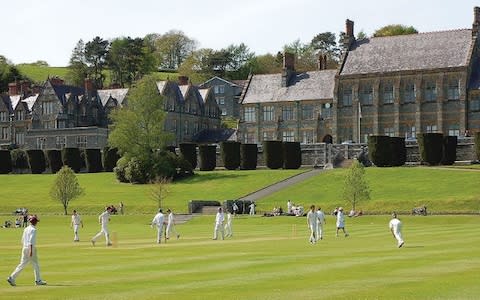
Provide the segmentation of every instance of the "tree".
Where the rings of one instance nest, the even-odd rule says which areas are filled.
[[[393,25],[388,25],[381,28],[375,31],[373,35],[375,37],[392,36],[401,35],[414,34],[418,33],[418,29],[417,31],[413,26],[409,26],[398,24],[391,24]]]
[[[8,84],[17,80],[25,79],[24,78],[24,76],[22,76],[18,69],[5,57],[1,55],[0,56],[0,93],[8,90]]]
[[[70,202],[80,196],[84,193],[83,188],[79,184],[77,180],[76,176],[72,169],[67,166],[63,166],[58,172],[56,176],[55,180],[50,190],[50,195],[53,200],[56,200],[63,204],[64,210],[64,214],[67,215],[67,209]]]
[[[196,41],[192,39],[185,35],[182,31],[176,30],[171,30],[164,34],[157,37],[153,34],[149,34],[149,39],[155,39],[155,47],[156,49],[155,54],[160,68],[166,69],[173,70],[177,69],[190,54],[196,49],[197,45]]]
[[[295,69],[300,72],[316,70],[319,68],[317,63],[318,59],[318,55],[314,47],[310,44],[305,44],[301,43],[299,39],[298,39],[293,42],[284,46],[284,52],[294,53],[295,57]]]
[[[107,53],[108,53],[109,42],[97,36],[91,41],[86,43],[84,52],[85,56],[85,60],[89,68],[89,78],[93,80],[97,88],[102,88],[105,77],[103,73],[102,74],[104,67]]]
[[[85,56],[85,44],[81,38],[77,43],[75,47],[72,51],[69,63],[68,70],[66,77],[67,82],[75,86],[83,86],[85,78],[87,78],[88,74],[88,68]]]
[[[312,49],[318,50],[321,54],[325,54],[329,57],[329,61],[333,61],[338,62],[340,55],[340,48],[338,47],[335,34],[331,32],[324,32],[318,34],[314,36],[311,42]]]
[[[369,187],[365,179],[365,171],[364,167],[358,160],[354,160],[346,175],[344,183],[343,195],[343,199],[349,201],[352,205],[352,209],[355,211],[357,203],[360,201],[369,200],[370,198],[370,192]]]
[[[170,179],[166,177],[159,177],[161,178],[157,178],[152,186],[151,191],[151,198],[155,201],[157,202],[158,208],[162,208],[162,201],[166,198],[170,191],[169,188],[170,182],[171,184],[171,179]]]
[[[280,73],[282,69],[283,63],[283,57],[281,53],[274,56],[268,52],[268,54],[256,56],[251,60],[250,65],[251,69],[251,73],[256,74],[269,74]]]
[[[113,129],[109,137],[109,146],[118,148],[119,152],[129,160],[135,158],[140,164],[146,168],[145,172],[151,173],[152,164],[154,160],[155,152],[159,149],[163,149],[167,143],[171,140],[172,134],[164,132],[164,124],[166,116],[164,109],[163,96],[159,95],[155,79],[152,75],[147,75],[137,82],[129,92],[128,105],[113,111],[111,115],[113,122]]]

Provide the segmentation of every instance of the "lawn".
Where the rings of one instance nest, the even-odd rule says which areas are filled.
[[[10,287],[5,280],[19,262],[21,229],[0,229],[0,272],[4,278],[0,288],[0,299],[236,299],[477,299],[480,294],[479,276],[480,272],[480,236],[477,229],[478,216],[429,216],[425,217],[399,216],[404,224],[405,247],[399,249],[387,228],[389,216],[365,216],[346,220],[346,226],[350,233],[348,238],[334,236],[334,218],[327,215],[325,239],[314,245],[309,244],[305,218],[245,216],[234,218],[234,236],[224,241],[211,241],[214,216],[197,216],[186,223],[176,226],[182,238],[159,245],[155,244],[155,231],[147,226],[152,216],[138,215],[113,216],[110,226],[111,231],[116,233],[118,242],[115,247],[106,248],[100,240],[94,248],[88,240],[100,229],[95,216],[84,216],[85,226],[80,232],[81,243],[74,243],[68,216],[50,215],[42,217],[38,227],[39,258],[43,279],[48,282],[48,286],[34,287],[32,267],[28,266],[18,278],[16,287]]]

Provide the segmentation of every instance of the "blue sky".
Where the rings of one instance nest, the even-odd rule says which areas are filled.
[[[362,30],[369,35],[379,28],[389,24],[402,24],[412,26],[422,32],[467,28],[471,28],[473,20],[473,6],[480,6],[480,2],[471,0],[442,1],[436,0],[361,0],[340,1],[308,0],[244,0],[240,1],[220,0],[185,0],[181,1],[143,0],[128,1],[122,0],[25,0],[2,2],[0,9],[2,20],[0,31],[0,55],[5,56],[15,64],[40,60],[45,60],[52,66],[67,66],[72,50],[79,39],[90,41],[97,35],[105,39],[110,39],[123,36],[142,37],[149,33],[164,33],[172,29],[181,30],[188,36],[197,40],[200,48],[220,49],[232,44],[244,43],[257,54],[274,53],[282,49],[283,45],[299,39],[306,44],[317,34],[328,30],[337,34],[345,29],[345,19],[352,19],[355,23],[355,32]]]

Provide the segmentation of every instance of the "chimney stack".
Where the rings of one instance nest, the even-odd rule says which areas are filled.
[[[85,92],[87,92],[88,93],[93,91],[94,87],[93,81],[89,78],[85,78],[84,81],[84,86]]]
[[[30,94],[31,90],[30,88],[31,86],[30,82],[27,80],[23,80],[21,81],[20,82],[20,93],[25,96],[29,94]]]
[[[348,19],[346,21],[346,36],[350,37],[354,37],[354,22]]]
[[[282,87],[287,87],[289,83],[290,79],[295,72],[295,57],[293,53],[284,52],[283,57],[282,81],[281,84]]]
[[[64,82],[60,77],[56,76],[54,77],[53,77],[49,79],[51,84],[56,86],[61,85],[65,84],[64,83]]]
[[[19,94],[19,88],[20,88],[19,84],[15,81],[16,82],[9,83],[8,86],[8,92],[9,96],[14,96]]]
[[[179,85],[188,85],[189,83],[189,77],[187,76],[178,76],[178,79]]]
[[[480,7],[474,7],[474,19],[472,27],[472,36],[475,37],[477,36],[480,28]]]
[[[327,68],[327,55],[325,54],[320,54],[318,57],[318,70],[326,70]]]

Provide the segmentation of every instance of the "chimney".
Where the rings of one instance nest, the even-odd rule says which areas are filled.
[[[118,83],[112,83],[111,85],[110,83],[109,89],[118,89],[122,88],[120,84]]]
[[[53,77],[49,79],[51,84],[56,86],[61,85],[65,84],[64,83],[64,82],[60,77],[56,76],[54,77]]]
[[[472,27],[472,37],[476,37],[478,34],[480,27],[480,7],[474,7],[474,19]]]
[[[84,86],[85,92],[88,92],[86,93],[93,91],[94,87],[93,81],[89,78],[85,78],[84,81]]]
[[[8,84],[8,92],[9,96],[11,96],[18,95],[19,93],[20,86],[19,85],[17,82],[13,82]]]
[[[318,70],[326,70],[327,68],[327,55],[325,54],[320,54],[318,57]]]
[[[354,31],[354,22],[348,19],[346,21],[345,34],[343,44],[344,48],[348,50],[355,40]]]
[[[178,76],[178,79],[179,85],[188,85],[189,83],[189,77],[187,76]]]
[[[23,80],[21,81],[20,82],[20,93],[25,96],[29,94],[30,94],[31,90],[30,88],[31,86],[30,82],[27,80]]]
[[[294,64],[295,60],[295,57],[293,53],[284,52],[283,57],[282,81],[281,83],[282,87],[287,87],[290,80],[290,79],[295,72],[295,68]]]

